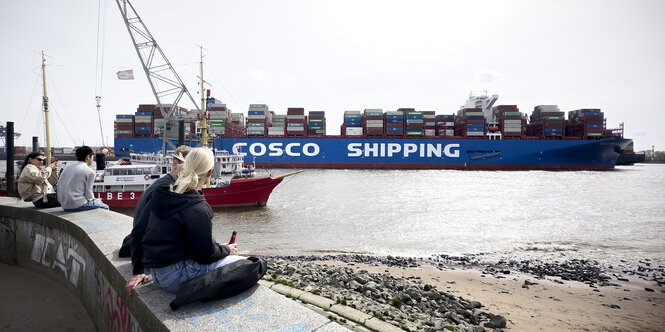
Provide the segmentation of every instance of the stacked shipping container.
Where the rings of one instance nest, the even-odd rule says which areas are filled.
[[[304,108],[287,108],[286,129],[286,137],[304,137],[307,130],[307,120],[304,114]]]
[[[385,128],[384,114],[382,109],[366,109],[363,111],[362,126],[366,137],[373,137],[380,138],[384,137],[384,126]]]
[[[530,118],[530,122],[527,126],[525,131],[527,136],[542,138],[562,138],[564,135],[564,131],[565,117],[564,112],[559,111],[558,105],[540,105],[535,107],[533,112]]]
[[[436,136],[441,137],[453,137],[455,134],[455,124],[454,120],[455,118],[453,113],[449,115],[436,115],[435,120],[435,132]]]
[[[134,137],[134,115],[116,115],[116,119],[114,123],[114,136],[118,138],[129,138]]]
[[[247,121],[247,136],[265,136],[270,125],[272,121],[271,114],[269,111],[268,106],[264,104],[250,104],[248,112]]]
[[[525,119],[516,105],[499,105],[492,108],[492,113],[495,119],[497,119],[499,124],[499,131],[502,133],[503,137],[519,138],[524,135],[525,125]]]
[[[401,108],[397,110],[404,112],[405,122],[405,127],[404,132],[406,137],[424,137],[424,116],[422,112],[418,112],[411,108]]]
[[[404,137],[404,117],[403,112],[398,110],[399,111],[391,111],[385,112],[385,133],[386,137],[393,138],[400,137]]]
[[[605,126],[604,113],[599,109],[581,109],[572,111],[567,114],[569,119],[566,125],[566,129],[569,134],[569,136],[581,138],[601,138],[605,136]]]
[[[360,111],[344,111],[344,122],[341,127],[341,131],[342,135],[349,136],[363,136],[362,116]]]
[[[321,111],[310,111],[309,114],[307,128],[308,126],[307,135],[310,136],[325,136],[326,130],[325,132],[326,125],[325,116],[325,112]]]
[[[457,112],[459,113],[455,119],[455,135],[465,138],[484,138],[486,131],[486,121],[481,108],[465,108]]]

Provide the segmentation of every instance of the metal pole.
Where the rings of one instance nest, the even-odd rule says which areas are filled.
[[[39,145],[38,138],[37,136],[33,136],[32,139],[32,152],[39,152]]]
[[[178,135],[178,146],[184,145],[185,143],[185,125],[184,120],[179,120]]]
[[[7,192],[13,197],[16,191],[15,188],[14,157],[15,153],[14,142],[14,122],[7,122],[6,133],[7,163],[6,168],[7,188]]]
[[[45,64],[45,56],[42,50],[42,63],[43,85],[43,104],[45,123],[46,133],[45,131],[46,139],[46,148],[45,152],[46,158],[46,163],[43,165],[50,165],[51,161],[51,148],[50,133],[49,116],[48,101],[46,85]]]

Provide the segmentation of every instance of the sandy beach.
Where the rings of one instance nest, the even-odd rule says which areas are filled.
[[[375,274],[394,277],[420,287],[430,285],[441,291],[469,301],[478,301],[483,305],[479,310],[496,315],[501,315],[507,320],[505,329],[513,331],[663,331],[665,324],[665,288],[652,281],[648,281],[636,276],[625,277],[628,281],[617,280],[615,276],[608,282],[609,286],[601,286],[596,283],[586,283],[553,277],[538,278],[530,274],[504,270],[499,273],[489,274],[481,267],[466,266],[462,264],[457,266],[435,266],[425,263],[419,263],[417,267],[393,266],[389,264],[353,262],[346,260],[333,259],[319,260],[311,258],[306,261],[325,270],[329,267],[353,269],[354,273],[370,275]],[[293,283],[298,284],[297,278]]]
[[[518,331],[562,331],[566,330],[591,331],[663,331],[665,327],[665,293],[661,292],[662,288],[638,279],[630,282],[617,282],[620,286],[609,286],[593,288],[586,284],[574,281],[567,281],[563,284],[554,282],[557,278],[536,279],[532,276],[512,272],[501,279],[490,275],[483,275],[481,271],[473,268],[440,270],[430,266],[409,269],[352,263],[321,261],[316,263],[350,267],[356,270],[366,270],[371,273],[387,273],[397,278],[408,278],[418,283],[434,285],[439,289],[470,300],[481,302],[487,311],[504,316],[508,320],[507,329]],[[537,284],[523,289],[526,279]],[[645,287],[653,288],[655,292],[646,292]],[[612,308],[612,304],[621,308]]]

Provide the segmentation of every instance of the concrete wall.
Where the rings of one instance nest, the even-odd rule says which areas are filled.
[[[172,311],[168,305],[176,296],[157,288],[153,283],[141,286],[130,296],[125,292],[124,286],[132,274],[130,258],[117,258],[117,253],[124,237],[131,232],[132,218],[116,213],[99,209],[82,212],[68,213],[59,208],[35,209],[32,204],[14,198],[0,197],[0,262],[36,271],[59,282],[76,294],[88,312],[99,331],[184,331],[197,330],[252,331],[314,331],[327,332],[348,330],[309,309],[261,285],[256,285],[238,296],[228,299],[203,303],[197,302]]]
[[[102,210],[95,210],[79,213],[67,213],[59,208],[37,210],[29,203],[21,202],[11,198],[0,198],[0,261],[7,264],[20,266],[45,275],[67,287],[80,299],[99,331],[114,331],[167,330],[166,326],[156,317],[143,301],[128,296],[124,290],[126,279],[112,262],[112,255],[116,255],[121,242],[116,242],[131,231],[132,219],[126,216]]]

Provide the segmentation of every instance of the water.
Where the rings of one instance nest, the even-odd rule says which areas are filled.
[[[620,166],[614,171],[593,172],[589,171],[562,172],[524,171],[511,172],[423,170],[403,171],[351,170],[309,170],[287,179],[275,189],[266,208],[216,209],[212,236],[221,242],[228,241],[232,230],[238,230],[238,242],[241,253],[284,254],[354,253],[409,256],[429,256],[433,254],[483,254],[488,261],[499,257],[556,259],[563,258],[589,258],[611,263],[623,259],[635,262],[645,257],[665,264],[665,165],[646,164],[634,166]]]
[[[524,171],[364,170],[309,170],[285,179],[273,192],[267,206],[262,208],[216,209],[213,224],[213,237],[220,242],[227,242],[233,230],[237,230],[240,253],[278,254],[354,253],[426,257],[435,254],[482,254],[487,261],[502,257],[521,258],[589,258],[611,263],[621,259],[635,262],[646,257],[665,265],[665,164],[639,164],[635,166],[619,166],[613,171],[594,172],[590,171],[560,172]],[[6,161],[1,161],[0,172],[4,173]]]

